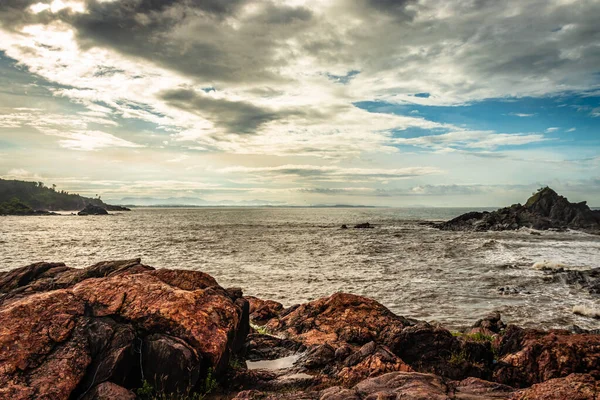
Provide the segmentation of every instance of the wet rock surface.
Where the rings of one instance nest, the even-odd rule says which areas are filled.
[[[205,399],[312,399],[317,400],[366,399],[598,399],[600,371],[600,335],[592,331],[542,331],[505,325],[497,311],[477,320],[471,328],[452,333],[440,325],[398,316],[370,298],[341,293],[286,309],[280,304],[253,297],[244,297],[240,288],[223,288],[208,274],[190,271],[155,269],[137,259],[99,263],[85,269],[75,269],[59,263],[39,263],[0,274],[0,399],[133,399],[143,382],[166,393],[210,392]],[[250,333],[252,322],[257,328]]]
[[[583,289],[594,295],[600,295],[600,268],[594,268],[587,270],[565,270],[564,267],[556,270],[552,270],[545,271],[552,277],[552,281],[557,282],[561,282],[566,284],[575,286],[578,288]]]
[[[469,212],[444,223],[436,225],[440,229],[458,231],[488,231],[515,230],[524,227],[539,230],[557,229],[561,230],[568,229],[583,230],[591,233],[600,234],[600,211],[590,209],[585,202],[571,203],[564,197],[559,195],[553,190],[547,187],[540,190],[527,200],[525,205],[517,204],[491,212]]]

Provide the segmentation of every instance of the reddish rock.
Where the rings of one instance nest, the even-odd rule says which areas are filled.
[[[523,390],[515,394],[510,400],[600,400],[600,382],[590,375],[586,374],[571,374],[564,378],[559,378],[551,379],[545,382],[534,385],[528,389]]]
[[[452,390],[448,393],[453,396],[449,396],[454,400],[483,400],[508,399],[515,391],[515,389],[509,386],[483,380],[478,378],[470,377],[459,382],[455,382],[454,385],[449,385]]]
[[[176,391],[180,382],[193,385],[201,372],[214,367],[217,376],[227,368],[230,354],[236,351],[236,342],[243,342],[248,329],[248,303],[242,299],[234,299],[208,275],[189,271],[159,272],[134,260],[100,263],[83,270],[70,269],[60,264],[36,264],[1,275],[0,291],[6,295],[0,306],[0,398],[21,399],[53,398],[64,399],[89,396],[90,390],[117,390],[113,385],[99,386],[105,381],[132,389],[141,386],[140,356],[147,376],[171,374],[177,382],[168,381],[165,389]]]
[[[196,385],[200,375],[201,356],[191,347],[184,341],[178,338],[163,334],[153,334],[144,339],[141,351],[142,353],[142,367],[145,379],[155,388],[160,388],[168,393],[189,393]]]
[[[573,373],[589,373],[597,379],[600,378],[600,335],[590,334],[572,334],[566,331],[542,331],[531,329],[524,329],[514,326],[509,326],[504,334],[496,343],[497,351],[500,357],[498,366],[494,372],[494,380],[503,383],[518,387],[525,387],[555,378],[564,377]]]
[[[326,344],[327,343],[336,347],[346,344],[354,346],[361,346],[371,341],[382,342],[388,336],[400,331],[406,326],[410,325],[409,321],[392,313],[386,307],[371,299],[346,293],[337,293],[331,296],[300,305],[283,317],[271,320],[266,327],[272,331],[285,334],[291,338],[302,342],[307,346]]]
[[[122,387],[110,382],[105,382],[96,386],[86,393],[82,400],[135,400],[136,396],[130,391]]]
[[[494,336],[502,332],[507,326],[502,322],[500,312],[493,312],[486,317],[477,321],[470,330],[468,334],[477,334],[477,333],[488,336]]]
[[[245,357],[249,360],[271,360],[288,356],[306,350],[305,346],[298,342],[269,335],[261,334],[249,334],[245,346]]]
[[[171,269],[159,269],[149,273],[154,276],[155,276],[162,281],[172,286],[183,290],[190,291],[212,287],[219,287],[217,281],[211,276],[205,273],[198,271],[181,270]]]
[[[356,383],[364,379],[381,375],[390,372],[400,371],[405,372],[413,372],[412,368],[388,349],[384,346],[377,346],[374,342],[370,342],[355,353],[349,356],[344,362],[344,367],[337,373],[337,377],[345,384]]]
[[[365,380],[356,385],[354,388],[359,395],[366,399],[392,399],[421,400],[449,400],[448,392],[448,388],[440,377],[432,374],[425,374],[413,372],[393,372],[378,377]]]
[[[168,285],[157,277],[149,274],[135,274],[92,280],[86,280],[74,286],[72,290],[75,295],[90,306],[94,317],[115,316],[133,322],[148,332],[161,332],[183,339],[210,361],[210,365],[219,369],[226,367],[234,333],[239,328],[242,312],[229,298],[208,289],[203,290],[187,291]]]
[[[265,300],[252,296],[246,296],[245,298],[249,301],[250,305],[250,317],[253,321],[258,323],[265,322],[269,320],[278,316],[282,312],[284,308],[282,304],[271,300]]]
[[[11,399],[30,399],[45,398],[67,399],[82,379],[91,360],[87,350],[87,342],[83,333],[83,327],[79,321],[84,312],[84,305],[70,292],[63,290],[32,295],[0,308],[0,398]]]

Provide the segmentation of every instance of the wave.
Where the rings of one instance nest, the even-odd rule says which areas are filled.
[[[535,262],[532,267],[535,269],[542,270],[556,270],[563,269],[567,266],[566,265],[558,262],[552,261],[545,261],[547,260],[543,261]]]
[[[581,305],[577,305],[573,307],[573,313],[578,315],[590,317],[598,319],[600,319],[600,308],[589,307],[587,306]]]

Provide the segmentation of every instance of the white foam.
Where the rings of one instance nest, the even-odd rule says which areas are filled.
[[[542,270],[546,270],[550,269],[553,270],[557,270],[561,268],[565,268],[567,266],[564,264],[559,262],[551,261],[544,260],[544,261],[535,262],[533,265],[534,270],[535,269]]]
[[[579,315],[600,319],[600,308],[589,307],[584,305],[577,305],[573,307],[573,313]]]

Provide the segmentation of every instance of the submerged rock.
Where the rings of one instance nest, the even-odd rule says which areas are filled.
[[[78,212],[78,215],[82,216],[93,215],[108,215],[108,214],[107,210],[99,206],[89,204],[85,206],[85,208]]]
[[[375,227],[368,222],[364,223],[361,223],[354,226],[354,228],[359,229],[368,229],[373,228]]]
[[[594,233],[600,233],[600,211],[590,209],[585,202],[571,203],[564,197],[559,195],[548,187],[544,187],[528,199],[525,205],[517,204],[491,212],[469,212],[444,223],[437,225],[439,229],[445,230],[462,231],[514,230],[524,227],[540,230],[555,229],[571,229],[582,230]]]

